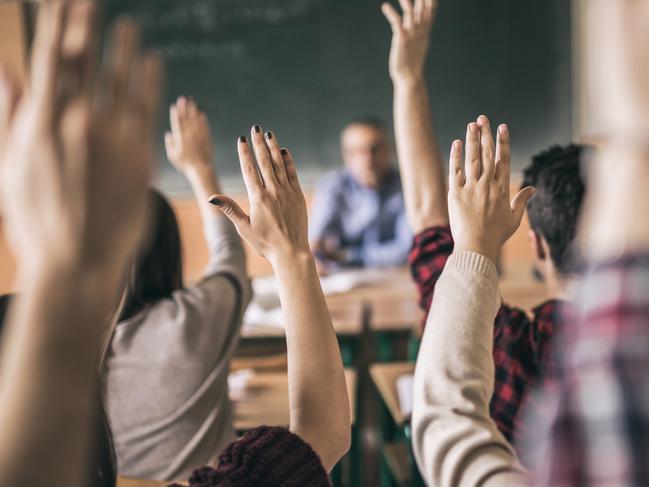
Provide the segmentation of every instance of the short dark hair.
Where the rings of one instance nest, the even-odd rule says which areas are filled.
[[[119,314],[118,321],[122,321],[135,315],[149,305],[171,296],[174,291],[183,288],[182,248],[179,229],[173,208],[164,196],[160,192],[150,189],[151,226],[148,238],[136,257],[126,281]]]
[[[570,274],[573,268],[572,245],[576,235],[578,220],[585,192],[585,184],[581,165],[584,154],[593,148],[583,145],[571,144],[566,146],[555,145],[548,149],[533,156],[531,164],[524,170],[523,186],[534,186],[537,191],[527,204],[527,211],[531,228],[546,240],[550,249],[552,260],[559,274]]]
[[[386,124],[380,117],[372,115],[367,115],[363,116],[355,117],[346,124],[345,128],[355,125],[367,126],[378,130],[387,131],[387,127]]]

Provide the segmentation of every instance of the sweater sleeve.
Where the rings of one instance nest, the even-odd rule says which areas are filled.
[[[489,415],[489,402],[494,388],[494,364],[492,356],[493,322],[500,304],[496,267],[493,262],[481,255],[470,252],[455,252],[449,259],[436,285],[432,303],[418,358],[415,375],[413,415],[413,445],[418,466],[428,484],[438,486],[525,485],[525,474],[511,446],[504,438]]]
[[[220,455],[218,468],[205,467],[195,471],[189,480],[190,487],[221,487],[226,486],[249,487],[330,487],[329,479],[318,455],[307,443],[298,436],[284,428],[278,427],[261,426],[250,431],[240,439],[230,444]],[[180,487],[177,483],[169,487]]]

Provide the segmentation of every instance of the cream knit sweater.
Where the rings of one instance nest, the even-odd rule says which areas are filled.
[[[489,414],[489,404],[494,385],[494,367],[492,351],[494,321],[500,302],[497,271],[493,262],[482,255],[470,252],[455,252],[449,259],[437,283],[416,366],[412,423],[414,451],[420,471],[429,486],[521,486],[527,483],[526,471],[521,467],[512,447],[502,436]]]

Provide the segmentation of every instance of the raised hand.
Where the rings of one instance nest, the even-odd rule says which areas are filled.
[[[289,151],[279,145],[275,134],[271,132],[262,133],[261,127],[255,125],[251,131],[251,135],[253,151],[251,151],[245,136],[241,136],[238,141],[238,152],[243,176],[250,202],[250,215],[246,214],[231,198],[216,194],[209,200],[215,205],[232,221],[240,235],[252,246],[259,255],[266,257],[275,265],[279,259],[292,256],[310,254],[307,233],[307,215],[305,199],[298,180],[295,164]]]
[[[0,154],[0,194],[8,239],[22,267],[48,262],[91,265],[107,263],[118,268],[135,248],[144,227],[146,190],[149,183],[153,164],[153,133],[161,73],[160,63],[155,56],[139,53],[137,28],[129,21],[122,21],[115,28],[109,57],[96,75],[91,67],[97,66],[92,39],[94,10],[90,2],[51,2],[43,4],[34,45],[31,75],[26,93],[19,99],[5,83],[2,99],[18,101],[16,106],[5,102],[0,117],[0,140],[7,141]],[[73,43],[64,42],[66,27],[77,34]],[[76,82],[74,91],[65,89],[72,80]]]
[[[181,96],[170,108],[170,117],[171,131],[165,134],[165,146],[168,159],[179,172],[186,173],[195,169],[210,169],[213,158],[213,144],[208,121],[205,113],[200,110],[192,99]]]
[[[462,143],[459,139],[453,142],[450,157],[448,201],[451,229],[455,242],[455,249],[472,251],[487,256],[495,262],[501,247],[519,227],[527,202],[534,192],[533,187],[526,187],[516,194],[510,203],[510,144],[508,127],[503,124],[498,127],[496,147],[494,144],[489,121],[486,116],[480,116],[477,121],[469,124],[467,128],[464,168],[462,164]]]
[[[437,0],[415,0],[414,7],[411,0],[399,0],[403,11],[401,17],[394,7],[387,2],[382,4],[382,10],[391,26],[393,34],[389,63],[390,67],[390,74],[393,80],[400,79],[416,79],[422,76],[425,61],[429,45],[431,29],[437,8]]]

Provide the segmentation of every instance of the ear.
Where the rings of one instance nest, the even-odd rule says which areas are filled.
[[[528,237],[532,251],[536,259],[541,260],[545,260],[548,254],[547,249],[547,243],[543,237],[538,233],[532,229],[528,229]]]

